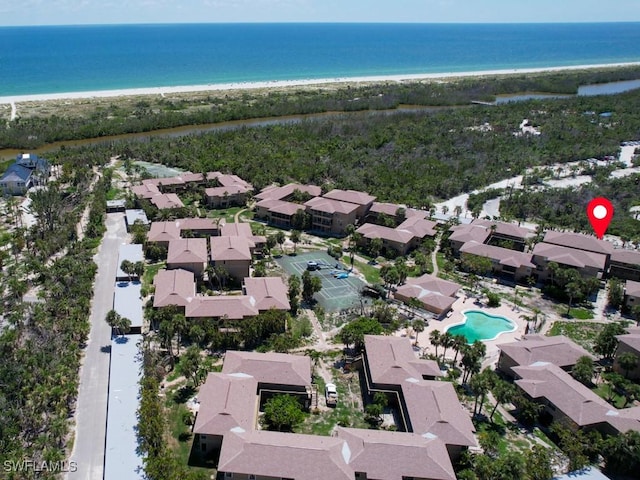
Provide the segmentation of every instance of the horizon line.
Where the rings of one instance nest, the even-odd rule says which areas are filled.
[[[212,22],[193,21],[177,22],[135,22],[91,23],[56,23],[0,25],[0,28],[45,27],[80,27],[103,26],[158,26],[181,25],[293,25],[297,24],[330,25],[351,25],[355,24],[364,25],[559,25],[620,24],[635,24],[640,23],[640,19],[638,20],[579,21],[507,21],[473,22],[432,21],[426,22],[404,21],[291,21],[271,21],[267,22],[257,21],[234,21]]]

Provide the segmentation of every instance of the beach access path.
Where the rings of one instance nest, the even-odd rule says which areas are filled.
[[[102,480],[103,476],[105,445],[111,335],[111,329],[105,321],[106,313],[112,309],[114,288],[117,267],[116,262],[120,246],[128,241],[123,213],[114,213],[106,215],[106,232],[98,252],[94,259],[98,267],[96,278],[90,319],[91,328],[80,372],[80,379],[75,418],[75,438],[69,461],[76,462],[77,470],[67,474],[67,480]]]

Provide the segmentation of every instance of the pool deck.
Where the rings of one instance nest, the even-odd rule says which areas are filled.
[[[443,333],[450,326],[464,322],[464,316],[462,312],[465,310],[478,310],[490,314],[506,317],[514,322],[518,328],[514,331],[501,333],[496,339],[492,340],[484,341],[487,348],[487,354],[483,363],[483,367],[493,365],[497,362],[499,354],[498,345],[511,342],[518,340],[525,334],[526,322],[520,318],[520,315],[526,315],[530,312],[518,308],[514,309],[512,304],[502,299],[502,303],[500,307],[494,308],[489,308],[483,303],[481,304],[475,303],[473,298],[461,296],[452,306],[452,310],[450,315],[441,320],[431,320],[425,330],[419,334],[418,341],[418,345],[423,352],[435,354],[435,349],[431,344],[429,338],[430,331],[437,330]],[[455,352],[450,349],[447,352],[447,358],[453,358]],[[440,346],[437,353],[442,354],[442,349]]]

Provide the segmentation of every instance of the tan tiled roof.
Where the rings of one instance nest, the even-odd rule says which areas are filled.
[[[166,209],[179,208],[184,207],[184,205],[177,195],[173,193],[169,193],[167,194],[162,194],[151,197],[150,201],[159,209]]]
[[[629,280],[628,279],[625,283],[625,294],[631,296],[636,297],[640,297],[640,282],[633,281]]]
[[[611,253],[611,263],[616,262],[616,263],[629,265],[640,269],[640,251],[635,250],[617,249]]]
[[[224,186],[220,187],[205,188],[205,196],[209,198],[222,198],[226,195],[230,195],[241,194],[247,193],[250,189],[242,185],[231,185],[227,187]]]
[[[553,244],[596,253],[605,255],[612,253],[613,247],[610,243],[598,239],[594,236],[587,235],[576,233],[559,232],[553,231],[548,231],[545,235],[543,241],[548,244]]]
[[[222,372],[227,374],[234,373],[242,373],[252,376],[260,383],[306,387],[311,387],[311,361],[309,356],[278,353],[263,353],[227,350],[225,357]]]
[[[415,237],[414,233],[406,230],[401,230],[374,224],[366,223],[359,227],[356,231],[365,238],[370,239],[378,238],[400,244],[407,244]]]
[[[160,195],[161,193],[157,186],[154,184],[142,183],[144,184],[131,187],[131,190],[137,197],[142,198],[149,199],[157,195]]]
[[[250,297],[242,295],[222,295],[220,296],[196,296],[190,303],[186,305],[185,314],[186,318],[221,318],[225,317],[231,320],[239,320],[258,315],[259,311],[251,302]]]
[[[517,238],[523,241],[528,237],[533,236],[534,232],[529,229],[510,223],[481,219],[475,219],[470,225],[488,228],[490,232],[492,225],[496,225],[495,233],[500,235]]]
[[[374,213],[383,214],[391,216],[395,216],[398,209],[401,208],[407,208],[397,204],[389,203],[373,202],[373,203],[369,212]]]
[[[514,382],[531,397],[535,399],[544,398],[551,403],[580,427],[605,423],[609,424],[620,432],[631,430],[640,431],[640,408],[635,413],[616,409],[595,393],[585,386],[578,382],[569,374],[558,367],[546,362],[537,362],[532,365],[515,367],[513,371],[521,378]]]
[[[180,228],[176,221],[163,221],[161,222],[153,222],[147,235],[147,240],[151,242],[156,242],[160,241],[165,242],[180,238]]]
[[[371,376],[371,380],[374,384],[391,385],[399,384],[407,378],[412,377],[418,379],[425,377],[433,377],[442,376],[439,366],[435,361],[418,359],[414,352],[409,339],[400,337],[390,336],[365,335],[365,348],[367,355],[367,362]]]
[[[221,236],[219,237],[211,237],[211,260],[217,261],[251,260],[250,245],[250,240],[244,237],[236,236]]]
[[[499,264],[516,268],[524,267],[535,268],[536,266],[532,261],[532,254],[504,248],[470,241],[464,244],[460,249],[461,253],[466,253],[488,258],[497,261]]]
[[[456,295],[460,288],[458,284],[437,278],[437,277],[426,274],[420,277],[407,279],[407,283],[397,288],[396,295],[408,298],[416,298],[422,302],[431,311],[429,307],[433,307],[438,310],[447,310],[457,299]]]
[[[537,244],[532,252],[534,256],[540,256],[546,258],[548,262],[553,262],[578,268],[583,268],[588,267],[595,268],[599,270],[604,270],[606,263],[606,256],[598,253],[542,242]]]
[[[334,189],[327,193],[322,197],[326,198],[360,205],[367,205],[375,201],[376,197],[372,196],[365,192],[358,191],[352,190],[346,190]]]
[[[482,244],[488,239],[491,233],[490,229],[476,225],[468,224],[470,225],[457,225],[450,228],[451,234],[449,238],[450,240],[464,243],[474,241]]]
[[[280,310],[290,310],[290,304],[288,298],[288,289],[280,277],[249,277],[244,279],[245,294],[253,298],[256,306],[261,311],[265,311],[274,308]]]
[[[407,413],[410,419],[412,431],[419,434],[424,434],[428,433],[436,436],[448,445],[465,446],[476,446],[477,444],[474,434],[475,430],[469,413],[460,403],[452,383],[439,381],[418,380],[410,378],[404,380],[401,387],[407,408]]]
[[[357,210],[358,206],[357,204],[350,203],[331,199],[323,197],[316,197],[303,204],[306,206],[313,210],[314,210],[326,213],[338,213],[349,214]]]
[[[222,174],[218,173],[215,178],[222,187],[241,186],[245,187],[250,191],[253,187],[252,185],[236,175],[230,174]]]
[[[436,222],[423,218],[418,215],[413,215],[408,217],[405,221],[398,226],[396,230],[403,231],[409,231],[416,237],[421,239],[427,236],[434,237],[438,232],[435,230]]]
[[[623,344],[627,346],[631,349],[635,351],[636,355],[640,355],[640,332],[636,333],[630,333],[623,335],[617,335],[616,337],[620,344]]]
[[[498,346],[503,353],[507,355],[519,365],[530,365],[539,361],[545,361],[564,368],[573,366],[581,356],[585,356],[595,360],[595,357],[582,347],[565,336],[547,336],[534,334],[530,334],[523,337],[521,341],[503,344]]]
[[[367,478],[391,480],[402,480],[408,477],[413,478],[424,478],[436,480],[455,480],[456,477],[445,445],[439,438],[428,435],[425,436],[403,432],[394,432],[379,430],[354,429],[338,427],[336,431],[336,436],[346,441],[349,447],[349,459],[348,463],[354,472],[366,472]]]
[[[278,200],[282,200],[290,196],[297,190],[303,193],[306,193],[314,197],[321,196],[321,188],[313,185],[306,185],[291,183],[280,187],[274,186],[266,187],[255,197],[262,200],[267,199]]]
[[[236,236],[248,238],[253,236],[250,223],[239,223],[228,223],[222,226],[221,231],[221,236],[226,236],[231,237]]]
[[[208,259],[207,256],[207,243],[205,238],[190,238],[184,239],[180,238],[169,241],[167,260],[168,264],[176,263],[180,264],[189,263],[206,263]]]
[[[209,373],[205,382],[201,387],[197,397],[200,405],[193,431],[198,434],[222,435],[228,433],[230,429],[238,427],[247,430],[254,429],[255,414],[258,407],[257,380],[247,375],[235,374]]]
[[[335,437],[295,434],[266,431],[237,431],[225,436],[219,459],[218,471],[239,474],[253,474],[259,477],[302,479],[354,480],[354,472],[347,464],[344,454],[345,441]]]
[[[305,209],[304,205],[299,204],[280,200],[266,199],[257,203],[256,206],[267,208],[270,212],[290,216],[294,215],[298,210],[304,211]]]
[[[195,296],[195,281],[193,273],[182,269],[169,270],[161,269],[156,275],[153,282],[155,287],[154,302],[153,307],[162,307],[170,305],[186,306]]]
[[[221,220],[219,224],[212,218],[182,218],[175,221],[179,227],[180,231],[189,230],[215,230],[220,228],[224,223],[224,219]]]

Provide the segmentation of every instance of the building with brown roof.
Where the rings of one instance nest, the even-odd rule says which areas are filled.
[[[198,295],[188,303],[185,308],[185,317],[188,319],[196,319],[200,318],[211,319],[218,321],[225,319],[232,320],[241,320],[255,316],[259,314],[258,310],[252,302],[250,297],[243,295],[232,295],[204,296]]]
[[[384,248],[392,249],[401,255],[405,255],[408,251],[417,247],[423,242],[426,237],[433,237],[438,233],[435,229],[436,223],[416,215],[407,219],[401,224],[394,228],[368,223],[361,226],[356,230],[362,237],[361,244],[366,245],[376,238],[381,238]]]
[[[432,275],[426,274],[420,277],[414,278],[408,278],[405,284],[397,288],[393,298],[408,303],[413,297],[421,302],[424,309],[441,316],[449,311],[457,299],[457,293],[461,287],[456,283],[440,279]]]
[[[168,270],[160,269],[154,278],[153,282],[155,289],[153,304],[154,307],[158,308],[172,305],[184,307],[196,296],[195,287],[195,278],[193,273],[189,271],[181,269]]]
[[[156,243],[161,246],[168,247],[170,241],[180,239],[181,237],[181,232],[179,225],[176,221],[162,221],[160,222],[152,222],[150,228],[149,232],[147,232],[147,241]]]
[[[280,277],[248,277],[244,279],[244,294],[252,298],[255,305],[259,311],[265,311],[271,309],[284,310],[286,311],[291,309],[288,297],[288,289]]]
[[[324,234],[340,236],[344,235],[347,225],[355,225],[358,210],[360,206],[357,204],[340,201],[324,197],[316,197],[304,203],[311,216],[311,230]]]
[[[519,366],[512,369],[516,376],[516,385],[524,392],[526,397],[538,403],[544,407],[543,415],[554,421],[560,422],[569,428],[574,429],[597,430],[606,435],[615,435],[629,431],[640,431],[640,407],[619,410],[612,406],[591,390],[577,381],[569,374],[559,367],[547,362],[538,362],[528,366]]]
[[[576,270],[584,277],[588,277],[601,278],[606,270],[608,259],[607,255],[602,254],[580,249],[542,242],[535,245],[533,252],[533,261],[537,266],[536,270],[539,280],[545,280],[550,276],[551,272],[548,267],[549,263],[553,262],[564,268],[572,268]]]
[[[460,248],[460,253],[469,255],[473,255],[490,259],[492,266],[492,272],[496,275],[506,277],[511,280],[518,281],[522,281],[534,274],[536,267],[534,263],[532,254],[491,245],[478,243],[474,241],[469,241]]]
[[[615,336],[618,341],[618,346],[616,350],[613,367],[616,372],[627,375],[631,379],[636,379],[640,378],[640,327],[627,328],[627,334]],[[634,369],[626,372],[622,369],[619,363],[619,356],[626,352],[630,352],[638,357],[638,363]]]
[[[563,335],[555,336],[547,336],[535,334],[526,335],[519,341],[499,345],[500,354],[496,369],[512,379],[515,375],[511,368],[523,365],[527,366],[540,361],[548,362],[557,366],[566,371],[570,371],[576,363],[579,358],[585,356],[595,361],[595,357],[582,347]]]
[[[185,206],[178,196],[174,193],[159,194],[150,198],[150,202],[160,210],[181,208]]]
[[[625,282],[624,297],[625,305],[630,309],[635,306],[640,304],[640,282],[628,280]]]
[[[222,372],[227,374],[238,373],[249,375],[257,380],[259,389],[274,390],[306,394],[310,392],[312,375],[311,360],[309,356],[278,353],[264,353],[227,350],[225,357]]]
[[[216,236],[220,234],[220,229],[225,225],[225,219],[203,218],[183,218],[175,220],[175,221],[182,237],[201,237]]]
[[[577,233],[551,231],[547,231],[543,239],[544,243],[557,245],[599,254],[606,256],[610,256],[613,251],[613,246],[608,242],[598,239],[594,236]]]
[[[231,277],[239,281],[248,276],[252,258],[250,240],[241,236],[221,236],[219,237],[211,237],[210,241],[211,247],[211,262],[214,267],[220,266],[226,270]]]
[[[432,435],[422,435],[403,432],[393,432],[381,430],[369,430],[338,427],[336,431],[336,437],[346,441],[348,448],[348,464],[355,473],[355,479],[367,479],[404,480],[408,478],[421,479],[455,480],[456,476],[453,470],[446,447],[440,439]]]
[[[237,237],[243,237],[248,240],[251,253],[253,254],[256,249],[261,250],[264,246],[267,239],[263,236],[253,235],[250,223],[242,223],[237,222],[233,223],[228,223],[222,226],[220,230],[220,236]]]
[[[307,185],[292,183],[280,187],[276,186],[269,186],[262,190],[256,197],[257,199],[262,200],[270,199],[275,200],[290,201],[296,196],[297,192],[306,196],[316,197],[321,195],[321,187],[311,185]]]
[[[276,199],[267,198],[255,204],[255,217],[265,221],[270,224],[284,228],[292,228],[294,225],[294,216],[300,211],[305,212],[306,208],[305,206],[300,204]]]
[[[323,195],[323,198],[330,199],[353,204],[358,206],[356,213],[357,219],[363,219],[368,212],[376,198],[377,197],[372,196],[365,192],[350,190],[346,190],[334,189]]]
[[[610,259],[610,265],[609,276],[625,280],[640,281],[640,251],[615,249],[611,254]]]
[[[509,223],[479,219],[475,219],[471,224],[465,225],[458,225],[451,227],[452,233],[449,238],[450,245],[455,253],[459,252],[465,243],[473,241],[482,244],[499,245],[509,241],[513,246],[511,250],[523,251],[527,239],[534,235],[531,230]]]
[[[459,401],[451,383],[425,380],[440,370],[436,363],[423,360],[418,360],[412,350],[408,339],[399,337],[366,335],[363,359],[368,392],[383,391],[392,397],[392,404],[396,404],[402,420],[404,430],[422,435],[434,435],[445,443],[451,458],[455,458],[467,447],[477,445],[474,435],[474,428],[469,415]]]
[[[162,194],[156,184],[144,182],[142,184],[131,187],[131,190],[136,197],[144,199],[150,199],[155,196]]]
[[[395,432],[337,428],[332,437],[317,436],[257,430],[256,420],[261,398],[272,393],[273,389],[306,395],[311,384],[311,365],[309,357],[284,354],[227,351],[222,373],[210,373],[198,396],[199,408],[193,430],[195,435],[193,449],[206,455],[214,455],[219,452],[218,471],[224,478],[274,480],[285,478],[310,478],[378,479],[401,480],[412,478],[419,480],[454,480],[455,476],[446,443],[442,437],[432,432],[419,433]],[[443,392],[449,387],[455,398],[438,397],[454,405],[434,405],[427,398],[428,417],[443,425],[429,424],[426,428],[447,437],[453,438],[447,411],[453,411],[458,403],[451,385],[446,382],[420,382],[438,383]],[[404,352],[399,356],[411,363]],[[459,425],[455,428],[468,428]]]
[[[208,206],[215,208],[228,208],[234,206],[245,206],[250,191],[252,190],[242,185],[231,185],[229,186],[225,186],[206,188],[205,191],[205,200]]]
[[[206,239],[202,238],[190,238],[184,239],[183,238],[171,240],[169,243],[167,257],[167,268],[174,269],[180,268],[191,272],[198,276],[202,275],[208,260],[207,247]]]

